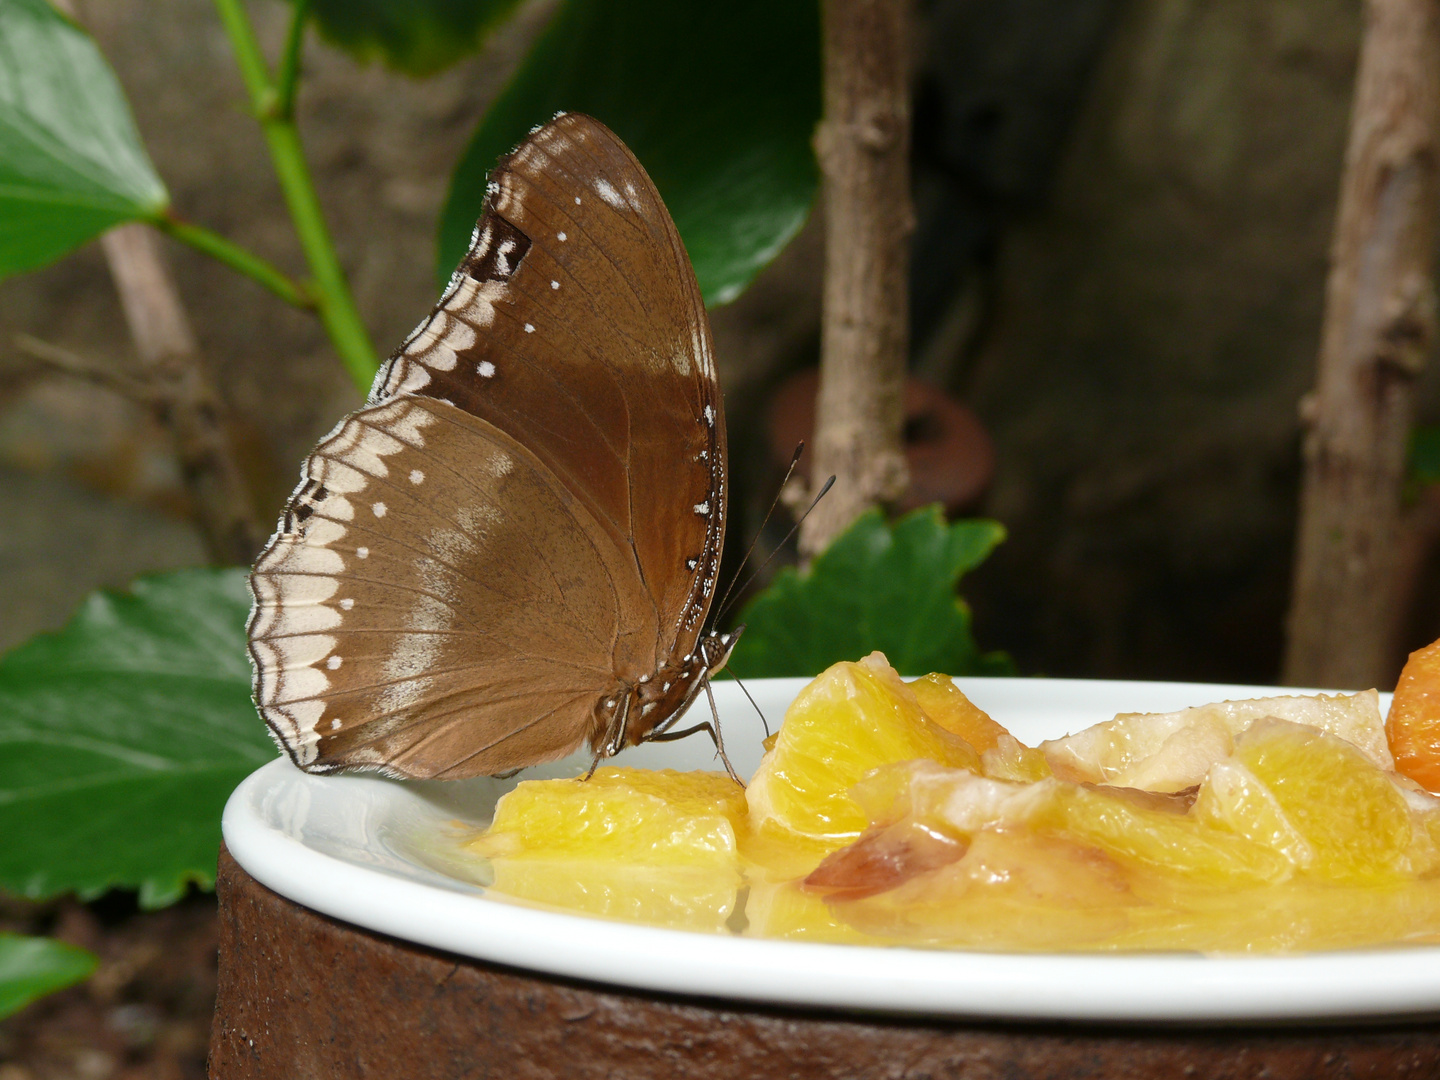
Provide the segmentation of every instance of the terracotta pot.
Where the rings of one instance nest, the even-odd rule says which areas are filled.
[[[939,502],[953,515],[975,504],[988,485],[995,470],[995,450],[987,432],[975,413],[934,385],[914,378],[908,380],[905,389],[905,452],[910,471],[910,485],[895,507],[900,512]],[[813,442],[818,369],[810,368],[798,372],[782,383],[772,400],[767,424],[772,458],[781,468],[788,463],[798,441]]]

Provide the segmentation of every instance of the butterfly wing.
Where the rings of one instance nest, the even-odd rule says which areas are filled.
[[[311,769],[380,768],[406,776],[459,776],[498,772],[562,756],[598,734],[597,706],[694,647],[713,587],[726,517],[724,424],[704,309],[683,247],[652,183],[623,144],[594,120],[570,114],[539,130],[496,169],[472,247],[432,313],[378,373],[368,406],[344,420],[309,459],[277,533],[255,566],[250,634],[257,704],[296,763]]]
[[[724,534],[726,492],[724,420],[707,317],[688,257],[658,191],[627,147],[601,124],[581,114],[565,114],[536,132],[491,174],[486,206],[469,252],[437,308],[382,369],[375,384],[378,397],[407,392],[445,398],[513,435],[548,465],[633,554],[651,603],[625,615],[620,667],[631,677],[653,670],[658,654],[690,651],[708,608]]]

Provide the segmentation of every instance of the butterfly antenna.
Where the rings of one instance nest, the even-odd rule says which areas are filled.
[[[836,476],[832,475],[827,480],[805,511],[797,517],[795,522],[785,536],[766,559],[751,574],[745,583],[747,587],[764,569],[795,533],[802,522],[828,492],[835,482]],[[723,601],[715,616],[717,621],[722,617],[728,606]],[[725,596],[729,596],[734,587],[733,579],[731,588],[727,590]],[[740,595],[743,595],[743,587]]]
[[[722,596],[716,609],[716,620],[723,613],[727,601],[746,564],[752,555],[765,527],[773,514],[780,499],[780,493],[792,475],[803,452],[805,444],[801,439],[796,447],[777,492],[740,564],[731,579],[730,584]]]
[[[731,676],[750,702],[752,706],[760,717],[765,731],[765,736],[768,740],[771,734],[767,719],[738,675],[732,669],[730,672]]]

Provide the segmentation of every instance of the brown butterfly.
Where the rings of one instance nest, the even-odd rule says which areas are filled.
[[[681,239],[652,181],[621,140],[592,117],[561,113],[496,165],[470,248],[436,307],[380,370],[365,407],[345,418],[315,449],[250,580],[254,601],[248,628],[256,704],[284,750],[309,772],[370,768],[406,778],[452,778],[496,774],[559,758],[588,743],[598,760],[644,740],[662,737],[728,657],[737,634],[702,633],[714,590],[726,521],[726,434],[707,316]]]

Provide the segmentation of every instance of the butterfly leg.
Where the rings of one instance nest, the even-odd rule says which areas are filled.
[[[594,748],[594,758],[589,769],[581,779],[587,781],[592,778],[602,760],[614,756],[624,745],[627,724],[631,701],[631,697],[627,694],[621,704],[620,711],[610,728],[609,737],[598,747]]]
[[[744,782],[739,776],[725,753],[718,714],[709,681],[705,680],[704,687],[711,707],[713,722],[705,721],[677,731],[672,730],[650,735],[646,741],[664,742],[677,740],[702,731],[709,734],[728,775],[738,784],[744,788]]]

